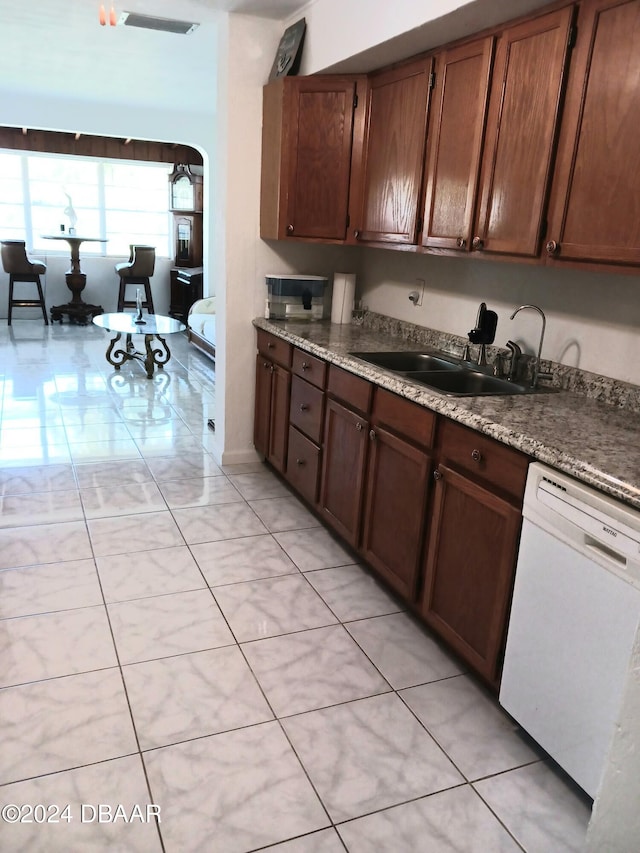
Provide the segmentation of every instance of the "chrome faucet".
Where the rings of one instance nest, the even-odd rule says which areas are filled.
[[[551,379],[553,374],[540,371],[541,354],[546,325],[546,318],[542,309],[535,305],[528,304],[518,307],[512,314],[510,318],[512,321],[520,311],[526,309],[531,309],[538,312],[542,319],[542,326],[537,355],[532,374],[531,384],[531,388],[536,388],[539,378]]]

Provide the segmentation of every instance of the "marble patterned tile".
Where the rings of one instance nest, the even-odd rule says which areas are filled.
[[[93,557],[85,523],[81,521],[52,524],[46,524],[12,528],[0,529],[0,568],[13,568],[38,564],[58,562],[64,560],[75,560]]]
[[[323,527],[310,529],[291,531],[274,534],[276,539],[300,570],[304,572],[320,569],[352,564],[355,562],[355,557],[344,547]]]
[[[162,834],[167,850],[183,853],[244,853],[328,826],[329,820],[290,746],[276,722],[259,725],[145,753],[144,758],[154,799],[163,806]]]
[[[56,491],[73,490],[76,486],[72,464],[55,464],[44,466],[40,465],[22,468],[14,467],[7,469],[0,469],[0,495],[17,495],[28,494],[46,491]]]
[[[0,528],[25,526],[37,524],[82,520],[84,517],[78,491],[75,489],[66,491],[49,491],[22,495],[0,496]]]
[[[156,457],[161,457],[165,458],[169,456],[181,457],[199,453],[203,450],[202,442],[190,434],[173,437],[158,437],[136,438],[135,442],[143,458]]]
[[[44,447],[55,445],[66,445],[67,439],[64,427],[51,425],[27,428],[19,426],[17,421],[13,426],[11,421],[5,421],[0,436],[0,449],[5,450],[18,449],[25,446],[35,446],[40,445]]]
[[[518,853],[521,849],[473,790],[468,786],[461,786],[384,810],[340,825],[338,830],[350,853],[377,853],[391,849],[396,853],[415,853],[420,850],[446,853]]]
[[[101,424],[95,421],[88,424],[67,424],[65,427],[67,438],[70,444],[82,444],[86,442],[104,442],[130,440],[132,437],[125,424],[120,419],[107,421]]]
[[[279,577],[263,579],[213,588],[213,592],[238,642],[244,642],[334,624],[338,621],[317,594],[301,575],[287,575]]]
[[[212,587],[233,583],[288,574],[300,574],[298,569],[271,535],[258,535],[214,542],[190,545],[190,549],[208,583]]]
[[[219,647],[235,643],[234,639],[210,591],[203,589],[157,596],[108,605],[110,620],[120,662],[125,664]]]
[[[164,457],[153,457],[148,459],[147,463],[156,481],[161,482],[168,480],[185,479],[220,475],[221,471],[211,455],[205,453],[192,454],[184,458]]]
[[[394,613],[405,610],[404,606],[383,587],[368,570],[358,565],[350,565],[340,567],[317,570],[304,575],[323,599],[338,617],[343,622]]]
[[[88,520],[88,528],[95,557],[120,554],[131,552],[133,546],[137,550],[143,551],[158,548],[167,548],[183,545],[185,541],[170,512],[151,512],[129,516],[120,516]]]
[[[252,473],[264,473],[267,469],[264,463],[256,458],[255,462],[235,463],[221,466],[222,472],[228,476]]]
[[[24,445],[19,448],[0,449],[0,467],[5,469],[55,465],[65,465],[73,462],[68,445],[54,445],[47,447],[37,445]]]
[[[130,434],[135,440],[154,439],[171,439],[181,437],[191,437],[191,431],[176,414],[160,423],[148,422],[127,423],[127,427]]]
[[[396,690],[457,675],[463,671],[460,664],[424,629],[405,612],[347,623],[345,627],[384,676]]]
[[[106,406],[99,408],[92,408],[86,409],[80,408],[62,409],[61,419],[65,426],[87,428],[93,425],[101,426],[106,424],[115,423],[122,423],[122,419],[120,413],[112,406]]]
[[[123,461],[139,459],[141,455],[133,439],[121,439],[117,440],[70,442],[69,446],[72,460],[76,464],[93,462],[121,460]]]
[[[549,764],[539,762],[474,783],[475,789],[528,853],[545,853],[556,850],[565,853],[583,853],[585,846],[585,838],[591,811],[590,801],[571,787]]]
[[[141,459],[128,461],[126,465],[121,462],[103,462],[79,464],[74,467],[80,489],[106,487],[111,487],[118,485],[149,482],[153,480],[152,474],[145,462]]]
[[[206,584],[187,546],[180,546],[98,557],[96,562],[106,603],[112,603],[154,596],[164,593],[168,594],[206,588]]]
[[[3,746],[0,752],[0,780],[4,784],[47,773],[53,773],[87,764],[136,753],[138,750],[120,671],[116,668],[30,683],[0,691],[0,718],[3,728]]]
[[[166,481],[160,484],[160,489],[168,506],[173,509],[198,506],[206,506],[227,503],[243,502],[243,498],[226,477],[220,476]]]
[[[81,489],[81,496],[85,514],[87,519],[91,519],[132,514],[162,511],[167,509],[166,503],[157,485],[153,482],[130,484],[121,484],[99,487],[89,487]]]
[[[47,564],[0,571],[0,619],[32,615],[52,611],[58,611],[103,604],[103,600],[96,569],[93,559]]]
[[[393,692],[282,719],[282,725],[326,808],[335,822],[346,820],[460,784],[464,780],[438,746],[397,696]]]
[[[272,719],[273,715],[238,647],[234,645],[222,648],[171,657],[123,666],[123,672],[134,721],[141,748],[145,750],[211,734],[252,725]]]
[[[320,527],[320,522],[302,503],[297,497],[291,497],[271,498],[249,501],[249,504],[271,533],[309,528]]]
[[[264,848],[265,853],[345,853],[345,849],[338,836],[334,828],[322,830],[271,846]]]
[[[116,666],[117,661],[104,605],[99,606],[8,619],[0,621],[0,654],[3,664],[0,674],[0,687],[4,687],[39,680]]]
[[[286,716],[362,698],[391,690],[388,683],[383,679],[342,626],[336,625],[243,644],[243,651],[271,706],[278,717]]]
[[[281,480],[276,477],[276,475],[267,470],[262,471],[238,474],[232,474],[229,478],[234,485],[247,501],[253,500],[292,496],[291,493]]]
[[[468,780],[472,780],[502,772],[540,759],[541,753],[536,752],[529,741],[522,736],[520,728],[499,706],[497,701],[467,676],[463,675],[403,690],[400,695]]]
[[[189,545],[263,534],[267,532],[265,527],[252,510],[244,501],[240,503],[218,504],[216,505],[192,507],[173,510],[173,516],[186,541]]]
[[[162,849],[155,820],[108,820],[108,812],[104,809],[102,822],[97,817],[98,804],[108,806],[114,816],[118,805],[122,805],[125,815],[131,816],[136,804],[146,819],[148,804],[152,806],[140,756],[136,755],[107,761],[11,784],[3,788],[3,802],[26,804],[57,804],[61,810],[68,804],[69,820],[61,819],[57,822],[11,824],[0,821],[0,849],[33,853],[52,853],[56,851],[126,851],[132,853],[161,853]]]

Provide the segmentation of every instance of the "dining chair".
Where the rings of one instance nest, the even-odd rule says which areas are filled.
[[[128,285],[143,285],[145,290],[145,298],[141,304],[151,314],[155,313],[150,283],[150,279],[153,275],[155,267],[155,247],[131,244],[129,261],[115,265],[115,269],[120,279],[117,312],[123,312],[125,308],[137,308],[136,299],[126,299],[126,289]]]
[[[32,261],[27,257],[25,240],[6,240],[1,242],[1,258],[4,271],[9,274],[8,325],[12,325],[12,313],[14,307],[39,307],[42,311],[45,325],[49,324],[40,276],[46,272],[46,265],[39,261]],[[14,298],[14,286],[16,282],[28,282],[35,283],[39,298]]]

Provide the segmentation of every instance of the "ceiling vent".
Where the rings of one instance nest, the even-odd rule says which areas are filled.
[[[199,27],[198,23],[189,22],[146,15],[126,11],[121,14],[118,24],[130,27],[135,27],[178,34],[189,34]]]

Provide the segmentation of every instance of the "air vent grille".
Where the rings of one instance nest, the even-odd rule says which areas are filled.
[[[194,31],[200,25],[197,23],[189,22],[152,16],[129,12],[124,11],[120,17],[119,24],[124,26],[141,28],[178,34],[188,34]]]

